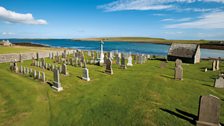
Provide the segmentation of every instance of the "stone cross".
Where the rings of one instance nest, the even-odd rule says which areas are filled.
[[[106,61],[106,68],[105,73],[112,75],[113,73],[112,65],[112,61],[109,57]]]
[[[89,70],[86,68],[84,68],[83,71],[83,75],[82,79],[88,81],[90,81],[89,74]]]
[[[197,126],[220,126],[219,121],[220,112],[221,106],[220,99],[214,96],[210,95],[208,96],[204,96],[200,97],[200,101],[198,115],[199,113],[198,117]]]
[[[176,66],[175,71],[175,80],[183,80],[183,69],[181,65],[177,65],[179,66]]]
[[[58,92],[62,91],[63,89],[62,85],[61,87],[60,79],[59,70],[58,69],[54,69],[53,72],[54,79],[52,88],[56,89]]]
[[[133,66],[132,61],[132,57],[131,54],[128,58],[128,61],[127,66]]]
[[[220,75],[218,79],[215,79],[215,82],[214,87],[219,88],[224,88],[224,78],[221,76]]]
[[[126,64],[125,58],[123,54],[122,56],[121,61],[121,68],[123,69],[127,69]]]
[[[104,62],[104,58],[103,45],[104,43],[101,39],[100,46],[100,55],[99,64],[103,64]]]

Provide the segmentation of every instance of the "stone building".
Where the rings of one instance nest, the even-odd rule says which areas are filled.
[[[193,63],[191,64],[199,63],[200,61],[200,45],[194,44],[179,44],[173,43],[170,48],[168,54],[167,59],[170,61],[175,61],[176,59],[180,59],[185,63]]]
[[[0,41],[0,45],[5,46],[12,46],[12,43],[9,42],[9,40],[5,40],[7,41],[3,40],[1,43]]]

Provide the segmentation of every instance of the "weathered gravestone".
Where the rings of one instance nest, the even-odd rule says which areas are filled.
[[[33,78],[36,79],[37,77],[37,73],[35,69],[33,73]]]
[[[20,66],[20,73],[23,73],[23,66]]]
[[[212,64],[212,70],[215,71],[216,71],[216,60],[214,60]]]
[[[214,87],[217,88],[224,88],[224,78],[221,76],[220,75],[218,79],[215,79],[215,82]]]
[[[52,88],[57,90],[59,92],[63,90],[63,87],[61,86],[60,79],[59,70],[55,69],[54,68],[53,73],[54,79]]]
[[[112,75],[113,73],[112,65],[112,61],[109,57],[106,61],[106,68],[105,73]]]
[[[66,64],[62,64],[62,74],[67,75],[68,75],[67,69],[67,65]]]
[[[182,64],[182,60],[178,59],[176,59],[175,63],[175,67],[183,65]]]
[[[214,96],[210,95],[208,96],[202,96],[200,99],[200,103],[199,107],[198,116],[197,126],[222,126],[219,123],[219,119],[221,106],[220,99]]]
[[[42,79],[41,77],[42,82],[46,83],[45,82],[45,74],[46,73],[42,72]]]
[[[116,63],[117,65],[121,65],[121,59],[117,54],[116,59]]]
[[[41,75],[40,71],[38,71],[38,77],[36,78],[40,80],[41,79]]]
[[[221,68],[219,67],[220,61],[219,60],[216,60],[216,70],[219,70]]]
[[[90,81],[89,72],[90,71],[86,68],[84,68],[83,71],[83,75],[82,79],[88,81]]]
[[[132,57],[131,54],[128,58],[128,61],[127,66],[133,66],[132,61]]]
[[[121,66],[119,66],[123,69],[127,69],[126,64],[125,58],[123,54],[121,60]]]
[[[23,62],[22,55],[23,54],[19,54],[19,61],[22,63]]]
[[[168,64],[164,61],[163,60],[160,64],[160,68],[165,68],[167,65]]]
[[[36,59],[39,60],[39,52],[37,52],[36,55]]]
[[[175,80],[183,80],[183,69],[181,65],[177,66],[175,68]]]

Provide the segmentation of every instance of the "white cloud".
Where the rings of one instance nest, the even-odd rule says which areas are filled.
[[[34,18],[31,13],[23,14],[18,13],[5,9],[5,8],[0,6],[0,19],[1,19],[7,22],[14,23],[30,24],[38,25],[42,25],[47,24],[47,21],[46,21],[42,19],[34,19]]]
[[[175,9],[176,7],[174,3],[186,3],[203,2],[209,2],[224,3],[224,0],[116,0],[116,1],[103,5],[98,6],[98,8],[103,9],[106,11],[115,11],[132,10],[158,10],[171,9],[171,8]],[[198,8],[200,9],[194,8],[190,8],[192,9],[187,9],[189,10],[201,12],[202,11],[208,11],[208,9]]]
[[[14,35],[14,33],[10,32],[2,32],[2,35],[5,36],[10,35]]]
[[[179,19],[167,18],[168,19],[163,19],[160,21],[166,21],[166,22],[170,21],[177,22],[184,22],[192,20],[192,18],[183,18]]]
[[[197,20],[183,23],[169,25],[165,27],[167,28],[190,28],[207,29],[213,29],[224,28],[224,12],[212,12],[214,13],[209,13],[202,16],[198,19]]]

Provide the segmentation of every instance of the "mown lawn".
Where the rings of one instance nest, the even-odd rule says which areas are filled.
[[[220,122],[224,123],[224,89],[217,89],[213,88],[214,79],[219,73],[210,71],[204,73],[202,68],[206,67],[211,68],[211,62],[207,61],[194,65],[184,64],[184,81],[177,81],[173,80],[174,69],[174,62],[169,62],[165,68],[160,68],[161,61],[156,60],[152,60],[142,65],[138,64],[128,68],[127,70],[121,70],[117,65],[113,65],[114,75],[110,76],[102,72],[106,68],[93,65],[88,65],[91,81],[87,83],[79,78],[82,76],[82,69],[77,67],[68,66],[69,72],[69,76],[65,76],[61,75],[61,82],[64,89],[62,92],[56,92],[48,85],[19,74],[13,73],[9,71],[9,63],[4,64],[0,64],[0,125],[5,126],[52,126],[84,126],[88,125],[103,126],[133,125],[168,126],[187,126],[194,125],[198,110],[199,96],[204,95],[212,94],[219,97],[222,101],[222,106]],[[45,71],[48,82],[52,82],[53,77],[53,73],[49,71]],[[22,66],[30,66],[31,61],[25,61]],[[34,69],[43,71],[41,68],[31,67]],[[224,69],[223,62],[221,68]],[[48,59],[47,62],[53,62]]]

